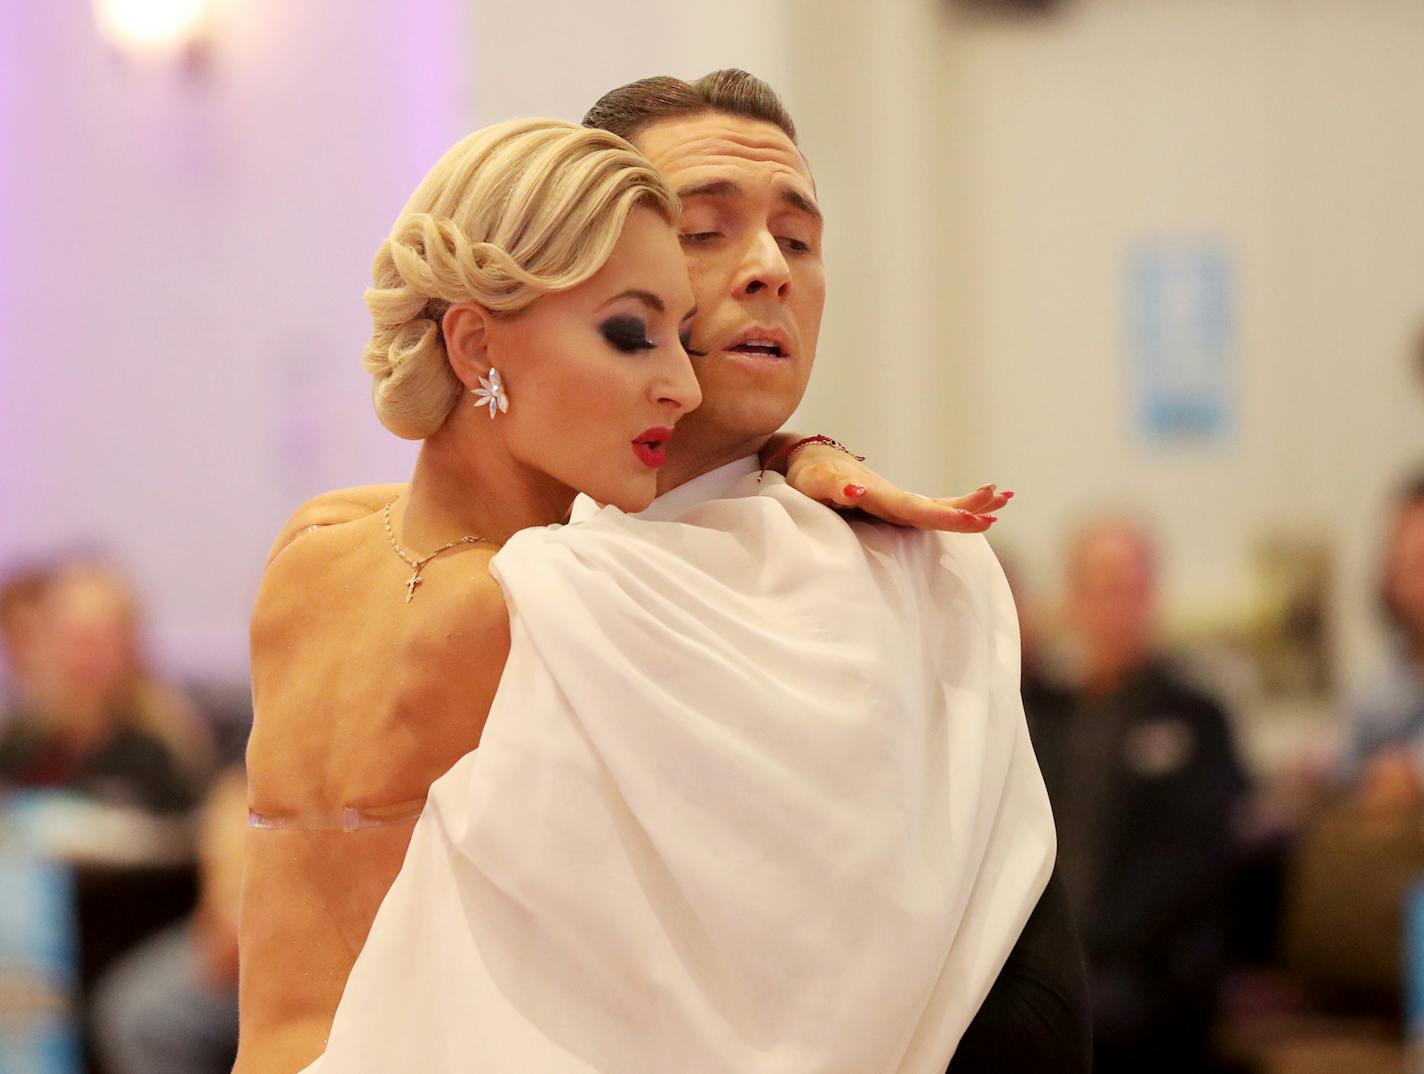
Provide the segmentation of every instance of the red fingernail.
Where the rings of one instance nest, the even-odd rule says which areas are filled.
[[[1015,493],[1012,491],[1006,491],[1000,494],[1007,500],[1014,497]]]
[[[997,522],[997,517],[990,515],[981,515],[980,517],[982,520],[992,524],[993,523]]]
[[[853,498],[857,498],[865,495],[867,491],[865,487],[858,484],[848,484],[843,490],[845,495]]]

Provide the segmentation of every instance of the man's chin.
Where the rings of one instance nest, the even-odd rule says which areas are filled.
[[[709,433],[714,431],[732,439],[769,437],[781,428],[800,404],[805,393],[807,378],[788,360],[752,359],[747,362],[726,362],[715,370],[699,371],[703,397],[701,407],[683,419],[682,425],[695,424]]]
[[[772,436],[786,423],[799,401],[785,401],[758,400],[753,406],[740,399],[727,400],[724,405],[708,405],[704,397],[704,406],[680,423],[679,430],[685,425],[706,445],[719,441],[729,445],[742,444],[757,444]]]

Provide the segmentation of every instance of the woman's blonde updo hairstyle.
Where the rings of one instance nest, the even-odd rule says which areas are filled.
[[[373,320],[372,335],[363,355],[363,366],[374,377],[373,398],[379,419],[391,432],[408,439],[423,439],[442,427],[463,388],[448,363],[440,319],[453,303],[474,302],[496,314],[520,312],[542,294],[576,287],[598,271],[610,255],[633,208],[651,206],[672,224],[678,213],[676,196],[651,164],[618,135],[553,119],[524,119],[501,123],[467,136],[446,153],[416,189],[377,254],[365,299]]]

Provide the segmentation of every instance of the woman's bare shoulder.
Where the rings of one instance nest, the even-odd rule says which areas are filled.
[[[297,633],[307,639],[306,648],[320,635],[338,649],[349,650],[353,642],[374,633],[400,648],[436,639],[469,639],[491,632],[497,642],[508,637],[508,613],[502,589],[490,573],[489,562],[498,549],[494,546],[472,545],[455,549],[423,566],[415,592],[408,591],[411,570],[390,547],[380,511],[322,525],[293,540],[272,559],[263,574],[252,615],[253,656],[258,656],[265,641],[284,649]]]
[[[287,612],[298,611],[308,617],[326,607],[342,584],[342,575],[355,566],[351,561],[363,556],[370,557],[381,527],[380,514],[367,514],[340,521],[333,520],[298,530],[270,557],[264,570],[253,611],[253,626],[283,618]]]
[[[407,485],[386,484],[353,487],[334,490],[316,496],[301,505],[284,524],[273,544],[266,561],[269,566],[288,547],[299,538],[321,528],[353,521],[378,513],[389,503],[405,492]]]

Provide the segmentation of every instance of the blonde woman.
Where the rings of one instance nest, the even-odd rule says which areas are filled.
[[[700,396],[680,334],[694,304],[675,231],[676,200],[659,175],[619,137],[552,120],[508,122],[471,135],[451,149],[417,188],[378,254],[367,299],[375,327],[365,355],[378,416],[393,433],[424,441],[408,491],[382,511],[343,524],[300,529],[280,539],[261,586],[251,627],[255,722],[248,753],[251,811],[242,918],[241,1042],[236,1071],[291,1074],[319,1055],[346,978],[387,887],[395,876],[430,783],[476,746],[509,649],[508,613],[488,564],[514,533],[565,519],[577,490],[630,512],[651,502],[664,444]]]

